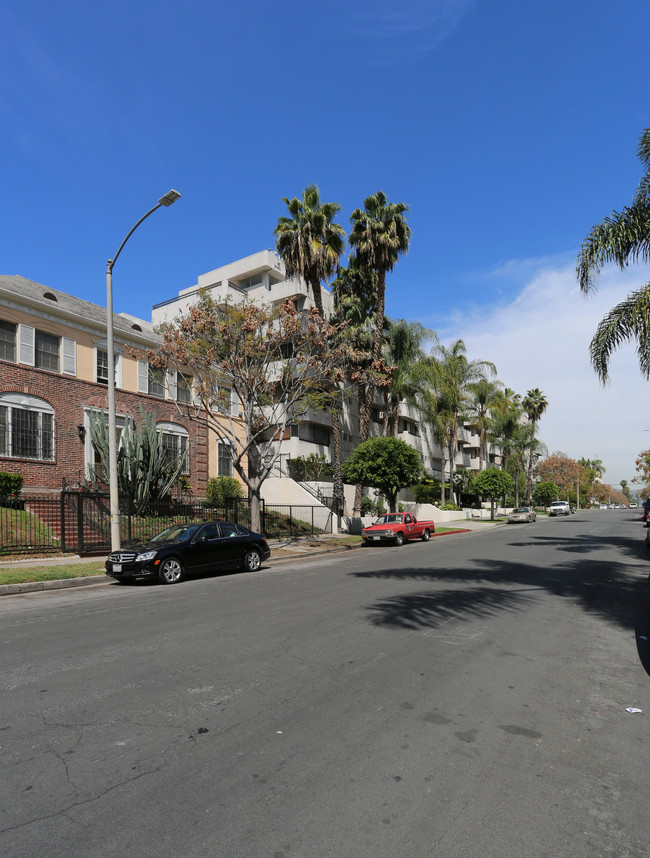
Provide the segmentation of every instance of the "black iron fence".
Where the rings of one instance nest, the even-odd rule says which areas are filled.
[[[4,501],[0,506],[0,559],[7,556],[50,552],[103,553],[111,549],[109,494],[65,490],[57,495]],[[146,515],[138,514],[129,507],[128,499],[120,499],[120,533],[123,546],[145,542],[171,524],[214,519],[231,521],[251,527],[251,502],[247,499],[233,499],[224,507],[211,507],[196,499],[170,499],[150,506]],[[261,504],[261,528],[267,537],[273,538],[331,532],[333,523],[331,511],[322,507],[265,504]]]

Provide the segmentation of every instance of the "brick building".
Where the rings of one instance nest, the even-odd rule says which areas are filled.
[[[89,433],[91,414],[106,414],[109,359],[106,350],[106,309],[18,276],[0,276],[0,470],[24,475],[24,494],[60,491],[64,480],[71,485],[89,476],[88,467],[96,460]],[[117,428],[119,433],[128,415],[137,419],[141,407],[155,416],[165,446],[173,453],[187,452],[186,476],[197,496],[204,495],[207,478],[228,471],[229,460],[202,422],[194,418],[193,391],[179,373],[154,370],[140,357],[160,341],[149,322],[124,314],[114,314],[114,319]]]

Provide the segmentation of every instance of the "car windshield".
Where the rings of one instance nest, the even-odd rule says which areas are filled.
[[[375,523],[375,524],[402,523],[402,514],[387,514],[379,517]]]
[[[150,540],[153,543],[180,542],[184,542],[189,541],[198,529],[199,525],[190,525],[185,524],[181,525],[174,525],[166,529],[159,533]]]
[[[512,510],[513,514],[522,513],[526,513],[530,510],[526,507],[521,507],[523,508],[516,508]]]

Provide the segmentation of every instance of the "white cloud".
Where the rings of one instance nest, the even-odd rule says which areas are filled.
[[[626,345],[615,354],[610,365],[611,384],[603,389],[590,365],[588,351],[589,343],[602,316],[634,289],[650,279],[650,268],[637,268],[624,272],[612,269],[604,271],[596,295],[584,298],[579,291],[572,265],[567,267],[543,268],[529,278],[513,300],[496,308],[457,309],[449,318],[444,330],[438,325],[438,334],[446,341],[462,337],[471,358],[491,360],[497,365],[498,376],[503,383],[523,394],[531,388],[539,387],[550,402],[540,424],[540,436],[550,450],[561,450],[573,458],[601,458],[607,470],[604,479],[613,485],[635,476],[634,461],[639,451],[650,446],[650,435],[642,430],[650,429],[649,384],[640,374],[633,344]],[[527,264],[519,266],[525,272]]]
[[[371,41],[383,50],[390,50],[390,58],[413,59],[434,49],[456,29],[465,14],[473,6],[474,0],[402,0],[398,5],[392,0],[374,0],[370,3],[362,3],[347,8],[347,23],[352,34]],[[374,61],[381,61],[381,55],[373,54]]]

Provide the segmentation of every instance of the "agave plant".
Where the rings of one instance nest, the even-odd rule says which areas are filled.
[[[153,504],[169,495],[185,467],[186,451],[175,457],[163,445],[162,430],[156,427],[156,413],[149,414],[140,407],[140,422],[136,425],[132,417],[127,417],[122,431],[117,457],[118,488],[120,496],[127,498],[131,508],[137,515],[145,515]],[[99,465],[89,467],[92,482],[107,482],[109,455],[109,438],[107,422],[104,416],[90,412],[90,435],[92,444],[100,459]]]

